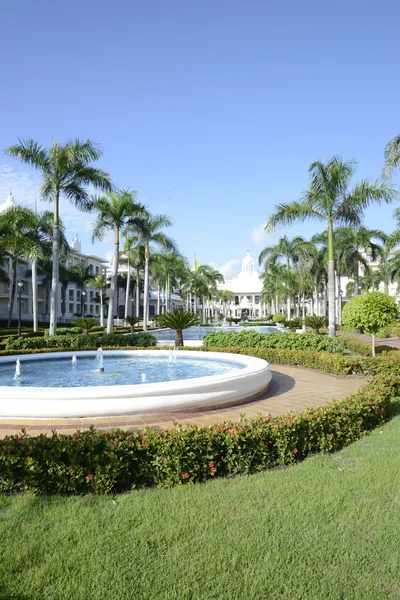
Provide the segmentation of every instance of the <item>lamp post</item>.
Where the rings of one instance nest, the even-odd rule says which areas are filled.
[[[18,299],[19,303],[18,310],[18,337],[22,336],[21,335],[21,295],[22,293],[23,283],[20,279],[17,283],[18,289]]]
[[[82,291],[82,311],[81,309],[82,317],[86,316],[85,315],[85,311],[84,306],[85,301],[86,291]]]

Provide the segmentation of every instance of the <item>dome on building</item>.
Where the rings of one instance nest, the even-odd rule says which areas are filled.
[[[242,259],[242,273],[251,274],[254,272],[254,261],[250,255],[248,251],[247,252],[246,256]]]
[[[10,193],[5,203],[1,204],[0,207],[0,213],[4,212],[10,208],[15,207],[16,205],[12,194],[12,190],[10,190]]]
[[[76,234],[72,242],[71,247],[73,249],[77,251],[77,252],[81,252],[81,243],[79,239],[77,234]]]

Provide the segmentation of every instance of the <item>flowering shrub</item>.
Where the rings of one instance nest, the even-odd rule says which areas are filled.
[[[37,494],[58,494],[113,493],[153,486],[169,486],[204,481],[212,477],[257,472],[273,466],[292,464],[313,452],[337,450],[359,438],[391,417],[395,409],[393,399],[400,394],[400,377],[389,376],[378,378],[344,400],[313,409],[308,409],[299,414],[291,413],[274,418],[263,416],[234,423],[225,422],[206,427],[181,425],[162,431],[147,429],[138,434],[118,430],[108,433],[93,428],[68,435],[53,432],[52,436],[29,437],[26,432],[0,440],[0,493],[31,492]]]
[[[223,348],[230,347],[261,348],[280,348],[310,350],[337,353],[342,354],[346,348],[342,338],[331,338],[325,335],[316,335],[312,333],[301,334],[293,333],[260,333],[254,330],[248,331],[244,331],[210,332],[204,337],[203,344],[207,347],[213,346]]]
[[[77,349],[95,349],[99,347],[111,346],[115,347],[132,346],[139,346],[144,347],[156,345],[156,338],[150,334],[143,332],[123,335],[121,334],[113,334],[71,335],[58,335],[53,337],[33,338],[18,338],[10,339],[6,344],[6,350],[38,349],[43,348],[47,349],[54,348],[66,350]]]

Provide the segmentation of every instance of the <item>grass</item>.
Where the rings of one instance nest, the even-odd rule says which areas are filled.
[[[0,497],[0,598],[26,600],[131,599],[150,600],[254,600],[375,600],[400,598],[400,563],[398,559],[400,534],[400,473],[398,455],[399,417],[337,454],[315,456],[292,468],[167,490],[151,490],[113,497]]]

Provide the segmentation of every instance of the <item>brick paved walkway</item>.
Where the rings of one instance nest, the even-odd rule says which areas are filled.
[[[366,382],[366,378],[356,377],[338,377],[297,367],[278,365],[272,367],[272,380],[268,390],[262,397],[256,400],[230,408],[201,412],[165,414],[140,418],[136,416],[126,416],[78,419],[12,419],[0,418],[0,437],[10,434],[19,432],[24,427],[30,435],[37,435],[42,432],[49,433],[54,429],[66,433],[73,433],[77,428],[84,429],[92,425],[105,430],[119,428],[137,431],[148,425],[158,429],[172,427],[174,421],[203,425],[209,425],[222,420],[238,420],[242,413],[251,418],[261,414],[270,414],[274,416],[291,411],[299,412],[306,407],[315,407],[329,402],[333,399],[340,399],[354,392]]]

